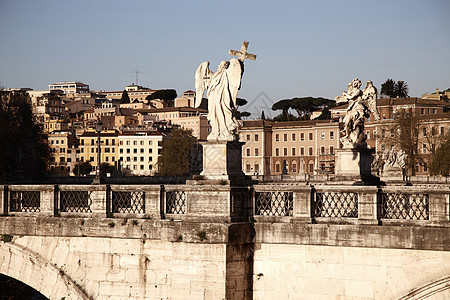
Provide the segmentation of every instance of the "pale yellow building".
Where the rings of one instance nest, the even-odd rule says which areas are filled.
[[[119,133],[115,130],[104,130],[100,132],[101,148],[101,163],[107,163],[111,165],[115,165],[118,160],[118,137]],[[89,161],[93,167],[93,170],[96,170],[98,163],[97,159],[98,153],[97,141],[98,137],[98,133],[92,129],[87,129],[80,137],[80,157],[82,162]]]
[[[79,153],[77,153],[78,148],[77,147],[78,141],[73,132],[64,130],[55,130],[48,134],[48,142],[50,150],[51,156],[49,164],[49,170],[51,174],[55,175],[68,175],[72,172],[75,165],[79,158]]]
[[[162,146],[163,134],[156,131],[131,131],[122,133],[118,136],[119,146],[119,161],[120,169],[126,174],[132,175],[149,176],[154,175],[158,170],[157,165],[158,157],[161,153]]]

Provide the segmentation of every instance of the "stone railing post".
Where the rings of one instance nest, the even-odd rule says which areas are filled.
[[[378,188],[375,186],[366,186],[364,187],[360,187],[357,191],[359,196],[358,207],[358,222],[366,224],[377,224],[379,216],[378,215],[378,201],[377,203],[378,195]]]
[[[438,223],[450,221],[450,197],[449,190],[431,190],[429,193],[429,221]]]
[[[311,220],[311,205],[313,194],[313,188],[309,187],[301,187],[303,188],[293,189],[293,217],[301,219],[310,222]]]
[[[165,219],[165,207],[164,203],[165,195],[165,189],[164,185],[161,185],[160,187],[160,191],[158,201],[155,203],[159,203],[159,207],[160,217],[161,219]]]
[[[90,185],[91,194],[92,204],[91,208],[94,215],[100,215],[98,216],[106,217],[106,192],[107,190],[106,185],[92,185],[91,187]]]
[[[0,201],[1,209],[2,210],[0,210],[2,214],[7,215],[8,213],[8,204],[9,190],[8,185],[4,185],[2,191],[1,195],[2,199],[1,203]]]
[[[40,214],[47,215],[54,215],[54,208],[55,206],[54,201],[55,193],[57,193],[57,184],[55,187],[51,185],[45,185],[40,187]]]

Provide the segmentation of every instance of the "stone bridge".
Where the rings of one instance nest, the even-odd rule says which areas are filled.
[[[384,186],[308,185],[304,183],[254,185],[239,182],[198,180],[179,185],[2,185],[0,208],[3,214],[0,218],[0,273],[16,279],[32,287],[50,299],[450,299],[450,221],[449,185],[444,185]]]

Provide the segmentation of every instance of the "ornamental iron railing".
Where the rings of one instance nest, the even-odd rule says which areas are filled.
[[[166,191],[165,195],[166,201],[166,213],[169,214],[186,214],[186,205],[187,201],[186,192],[184,191]]]
[[[351,192],[317,192],[313,198],[312,209],[313,217],[325,217],[348,218],[358,218],[358,194]]]
[[[266,192],[255,192],[255,215],[274,216],[293,216],[293,192],[264,191]]]
[[[90,191],[60,191],[60,211],[63,212],[82,212],[80,213],[92,212],[91,209],[92,200]]]
[[[395,219],[418,220],[429,220],[429,194],[403,193],[381,193],[381,217],[387,219]]]
[[[10,191],[10,212],[40,212],[40,191]]]
[[[145,192],[139,191],[112,191],[112,213],[145,213]]]

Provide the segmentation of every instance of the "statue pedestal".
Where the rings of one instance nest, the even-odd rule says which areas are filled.
[[[240,142],[218,141],[210,141],[201,143],[203,147],[203,171],[200,173],[208,179],[221,179],[228,180],[232,177],[240,176],[244,177],[245,175],[242,171],[242,147],[245,143]]]
[[[336,177],[338,180],[355,181],[372,181],[376,178],[371,173],[371,169],[372,155],[374,151],[373,149],[341,149],[336,151],[337,158],[336,161]]]

